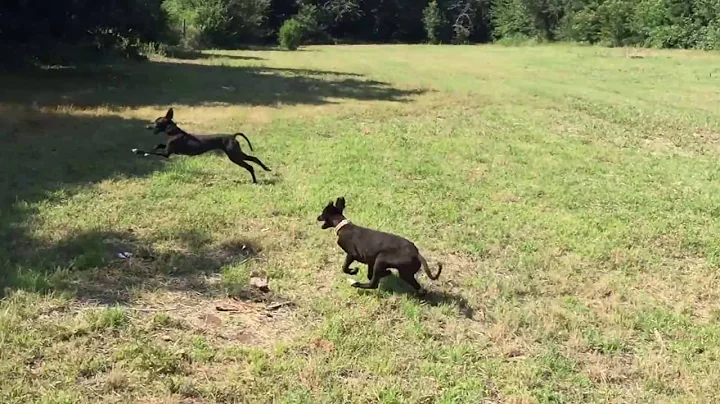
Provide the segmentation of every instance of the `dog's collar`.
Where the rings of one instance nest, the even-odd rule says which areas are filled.
[[[334,231],[335,235],[338,235],[340,230],[345,226],[351,223],[350,222],[350,221],[346,219],[343,219],[339,224],[335,226]]]

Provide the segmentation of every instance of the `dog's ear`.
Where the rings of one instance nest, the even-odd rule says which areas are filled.
[[[169,109],[166,114],[165,118],[172,121],[174,114],[173,108],[169,108]]]
[[[339,199],[338,197],[335,203],[335,207],[342,213],[345,207],[345,201],[344,197],[340,197]]]

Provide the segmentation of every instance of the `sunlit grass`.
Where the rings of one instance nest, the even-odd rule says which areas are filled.
[[[192,60],[163,59],[146,64],[93,69],[94,74],[0,76],[8,91],[2,96],[0,207],[0,280],[9,293],[0,303],[0,395],[2,402],[66,402],[190,400],[213,402],[617,402],[714,401],[720,375],[715,364],[720,351],[718,264],[719,149],[718,55],[707,53],[548,46],[513,48],[494,46],[315,46],[299,52],[250,51],[217,53],[217,57]],[[344,257],[331,232],[321,230],[315,220],[326,202],[345,195],[350,220],[411,238],[431,261],[443,261],[445,269],[437,283],[419,275],[419,282],[435,293],[429,303],[412,298],[398,279],[387,279],[380,291],[363,293],[349,287],[340,269]],[[272,173],[258,171],[259,185],[252,185],[247,173],[220,155],[144,160],[130,153],[131,147],[150,147],[162,140],[142,127],[172,105],[179,126],[193,133],[246,133]],[[258,303],[242,292],[251,276],[267,276],[274,296]],[[118,252],[132,252],[131,260],[118,258]],[[293,302],[276,310],[266,304]]]

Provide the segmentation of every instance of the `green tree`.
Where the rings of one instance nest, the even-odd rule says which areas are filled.
[[[167,12],[177,32],[184,35],[185,44],[192,46],[215,46],[226,47],[239,45],[248,42],[252,42],[263,35],[263,24],[266,18],[266,13],[269,8],[270,0],[164,0],[163,7]]]
[[[531,10],[527,4],[528,0],[496,0],[493,4],[491,11],[492,20],[495,28],[493,34],[496,39],[517,36],[532,37],[537,35],[538,31],[534,22]]]
[[[89,57],[100,57],[108,55],[131,57],[136,56],[141,42],[162,40],[165,32],[165,17],[160,7],[161,0],[96,1],[88,0],[59,0],[55,1],[27,0],[2,0],[0,4],[0,45],[4,62],[73,63]]]
[[[423,21],[428,41],[434,44],[438,44],[442,42],[443,36],[443,32],[447,23],[443,14],[436,0],[432,0],[428,5],[423,12]]]

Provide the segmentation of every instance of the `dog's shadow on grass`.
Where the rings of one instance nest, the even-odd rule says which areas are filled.
[[[474,320],[475,310],[463,296],[449,292],[429,291],[427,295],[422,300],[433,306],[438,306],[448,304],[457,306],[460,314],[469,319]]]
[[[469,303],[466,298],[458,294],[444,291],[436,291],[429,288],[428,292],[424,297],[417,296],[413,289],[393,273],[381,280],[379,288],[383,293],[396,294],[404,294],[416,299],[421,302],[436,307],[444,305],[456,306],[461,315],[469,319],[474,319],[475,311]]]
[[[282,183],[282,178],[274,175],[274,176],[269,177],[261,178],[258,179],[258,185],[276,185]]]

